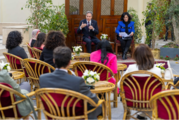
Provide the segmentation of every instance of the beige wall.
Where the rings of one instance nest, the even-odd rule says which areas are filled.
[[[0,22],[11,22],[22,23],[26,22],[26,20],[31,13],[30,13],[29,9],[23,8],[25,9],[21,10],[21,7],[24,7],[26,3],[26,0],[0,0]],[[65,3],[65,0],[53,0],[54,5],[60,5]]]
[[[29,9],[23,8],[25,9],[21,10],[21,7],[24,7],[26,3],[26,0],[0,0],[0,23],[24,23],[22,24],[26,23],[26,20],[31,13],[30,13]],[[128,0],[128,10],[131,7],[135,9],[138,13],[140,21],[141,20],[143,19],[142,10],[143,12],[146,8],[147,2],[149,2],[152,0]],[[54,5],[60,5],[65,3],[65,0],[53,0]],[[144,26],[143,28],[142,27],[143,31],[145,30]]]

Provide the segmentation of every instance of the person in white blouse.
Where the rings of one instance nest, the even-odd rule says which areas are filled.
[[[123,75],[123,76],[127,74],[128,73],[140,70],[144,70],[154,73],[160,77],[162,77],[161,70],[162,69],[158,68],[154,65],[155,63],[155,61],[152,53],[150,49],[147,45],[143,44],[141,44],[134,50],[133,57],[133,58],[136,62],[136,64],[129,65],[129,66]],[[136,117],[140,119],[145,119],[145,114],[141,114]],[[149,75],[140,74],[138,74],[136,75],[134,76],[147,76]],[[118,83],[118,87],[120,88],[120,83],[121,79]],[[152,115],[152,113],[150,112],[147,114]]]

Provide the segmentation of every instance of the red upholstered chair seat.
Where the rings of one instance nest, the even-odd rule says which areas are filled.
[[[0,101],[3,108],[4,107],[12,106],[12,104],[11,97],[9,91],[4,90],[0,97]],[[12,107],[11,109],[5,110],[3,111],[5,116],[6,117],[10,117],[14,118],[15,117],[14,112]],[[8,87],[13,89],[12,86],[6,83],[0,83],[1,84]],[[18,108],[16,105],[17,113],[17,114],[19,118],[22,117],[19,113]],[[0,116],[2,116],[2,114],[0,111]],[[15,97],[14,96],[14,101],[16,101]],[[1,93],[1,89],[0,87],[0,91]]]
[[[64,100],[65,96],[66,95],[62,95],[54,93],[50,93],[50,94],[55,101],[59,108],[61,115],[62,113],[61,108],[63,100]],[[79,101],[78,101],[75,107],[75,114],[78,115],[82,115],[84,114],[84,110],[83,101],[81,100]],[[73,116],[72,109],[73,111],[73,106],[75,102],[75,101],[78,99],[74,98],[71,103],[70,105],[70,109],[69,110],[70,116]],[[71,98],[72,97],[68,97],[65,103],[64,102],[64,107],[63,105],[65,112],[65,116],[67,116],[66,108]],[[46,111],[48,111],[50,113],[49,107],[48,106],[43,98],[41,98],[42,100],[42,102]],[[52,105],[55,106],[54,102],[51,101],[48,96],[46,96],[51,102]],[[53,119],[49,117],[48,117],[48,119]],[[57,108],[56,111],[57,113]]]
[[[133,100],[142,101],[149,101],[151,97],[157,93],[162,91],[162,84],[155,88],[153,92],[153,89],[156,85],[160,83],[159,81],[154,82],[150,87],[150,84],[157,78],[154,78],[154,77],[150,79],[146,85],[145,89],[144,86],[148,78],[149,77],[142,77],[134,76],[134,77],[138,82],[141,89],[140,91],[138,87],[137,88],[137,83],[130,77],[127,78],[130,79],[130,82],[126,80],[124,81],[127,82],[123,84],[124,89],[125,93],[125,98]],[[127,100],[127,106],[129,107],[133,107],[133,104],[133,102]],[[148,108],[150,108],[149,104],[148,107],[147,106],[147,104],[145,104],[143,108]],[[141,97],[142,99],[140,100],[139,92],[141,92]],[[127,84],[131,86],[131,90],[127,85]],[[145,96],[143,96],[143,93],[145,93]],[[136,93],[135,90],[135,86],[136,88]],[[134,106],[136,106],[136,103],[134,103],[135,104]],[[138,106],[140,105],[138,102]],[[132,85],[133,82],[134,86]],[[142,106],[144,105],[142,104],[141,104]],[[137,94],[137,99],[136,97]],[[131,81],[132,83],[130,83]],[[133,95],[134,93],[134,97]]]

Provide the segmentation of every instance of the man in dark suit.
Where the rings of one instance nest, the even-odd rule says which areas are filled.
[[[55,64],[56,68],[56,69],[53,73],[49,73],[41,75],[39,81],[40,79],[40,87],[43,88],[59,88],[71,90],[81,93],[87,96],[93,100],[94,100],[95,103],[98,103],[98,99],[95,94],[91,93],[91,92],[88,86],[85,83],[83,78],[71,75],[70,76],[67,72],[67,69],[70,64],[71,58],[71,50],[67,47],[58,47],[54,50],[53,55],[53,60]],[[89,114],[88,113],[88,118],[91,119],[97,119],[97,116],[101,114],[102,112],[102,107],[100,106],[93,112]],[[88,105],[88,109],[92,109],[93,107],[90,105]]]
[[[97,46],[100,41],[96,36],[99,32],[98,29],[97,21],[93,20],[92,19],[92,13],[91,11],[87,11],[86,18],[87,19],[82,20],[79,25],[77,32],[77,33],[81,33],[82,30],[83,36],[83,41],[86,42],[87,49],[88,53],[91,53],[91,42],[95,43],[96,47],[97,50]]]

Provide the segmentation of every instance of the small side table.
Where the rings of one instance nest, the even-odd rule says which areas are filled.
[[[11,74],[12,72],[12,77],[15,81],[16,80],[20,80],[20,82],[18,81],[17,82],[19,85],[21,82],[21,79],[25,77],[25,76],[24,72],[16,71],[10,71]]]

